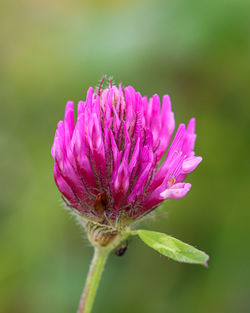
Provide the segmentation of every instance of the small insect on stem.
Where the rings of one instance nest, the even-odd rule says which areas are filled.
[[[115,253],[117,256],[121,256],[124,255],[128,247],[128,242],[126,242],[126,245],[123,245],[116,249]]]

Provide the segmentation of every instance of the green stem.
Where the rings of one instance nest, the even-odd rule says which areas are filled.
[[[107,250],[95,247],[94,255],[91,263],[87,279],[80,302],[79,307],[77,313],[90,313],[93,305],[94,300],[100,280],[101,276],[109,251]]]

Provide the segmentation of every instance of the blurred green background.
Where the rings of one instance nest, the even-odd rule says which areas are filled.
[[[172,313],[221,313],[250,312],[250,208],[249,204],[250,102],[250,2],[241,0],[215,1],[178,0],[116,1],[5,0],[1,5],[0,18],[1,27],[0,78],[1,109],[0,122],[0,312],[7,313],[71,313],[76,311],[92,253],[83,233],[68,212],[64,210],[53,177],[53,162],[50,152],[57,121],[63,117],[66,100],[77,101],[85,97],[88,86],[96,86],[103,74],[112,75],[116,83],[131,84],[142,93],[150,96],[154,93],[170,94],[177,123],[186,122],[194,115],[197,119],[197,154],[203,156],[204,160],[197,170],[188,177],[193,186],[190,193],[183,199],[168,201],[165,205],[169,213],[166,218],[141,226],[168,233],[209,253],[211,257],[208,268],[172,262],[152,251],[136,238],[131,241],[127,253],[122,257],[111,256],[105,270],[93,312]]]

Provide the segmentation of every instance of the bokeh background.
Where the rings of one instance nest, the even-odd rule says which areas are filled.
[[[105,270],[93,312],[172,313],[219,313],[250,312],[250,208],[249,204],[250,102],[250,2],[241,0],[211,1],[182,0],[172,1],[161,0],[127,1],[6,0],[1,3],[0,18],[1,29],[0,76],[1,111],[0,119],[0,313],[70,313],[76,311],[92,253],[83,233],[63,206],[53,180],[53,162],[50,151],[57,121],[63,117],[66,100],[77,101],[85,97],[88,86],[96,86],[104,74],[112,76],[116,83],[131,84],[143,94],[150,96],[154,93],[170,94],[177,123],[186,122],[194,115],[197,119],[197,154],[203,156],[204,160],[197,170],[188,177],[193,186],[191,191],[184,199],[167,201],[164,208],[169,212],[166,218],[141,226],[168,233],[209,253],[211,257],[208,268],[175,263],[160,256],[135,238],[130,242],[128,251],[123,257],[111,256]]]

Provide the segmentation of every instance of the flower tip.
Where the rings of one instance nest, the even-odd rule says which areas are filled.
[[[181,123],[178,128],[177,131],[178,133],[179,131],[182,135],[185,131],[186,129],[186,127],[184,123]]]
[[[198,165],[202,162],[203,158],[200,156],[198,156],[197,159],[197,165]]]
[[[190,133],[194,133],[195,131],[196,122],[195,118],[191,118],[189,122],[187,127],[187,131]]]
[[[202,161],[202,157],[200,156],[194,156],[190,157],[184,160],[182,167],[183,172],[185,173],[189,173],[193,171],[200,163]]]
[[[184,197],[191,188],[191,184],[189,183],[178,183],[174,185],[162,192],[160,195],[162,199],[172,199],[170,198],[178,199]]]
[[[162,102],[162,106],[164,109],[165,107],[167,112],[171,112],[171,103],[170,96],[166,94],[167,95],[163,95]]]
[[[72,101],[67,101],[65,109],[65,116],[66,114],[67,113],[72,110],[74,110],[74,102]]]

